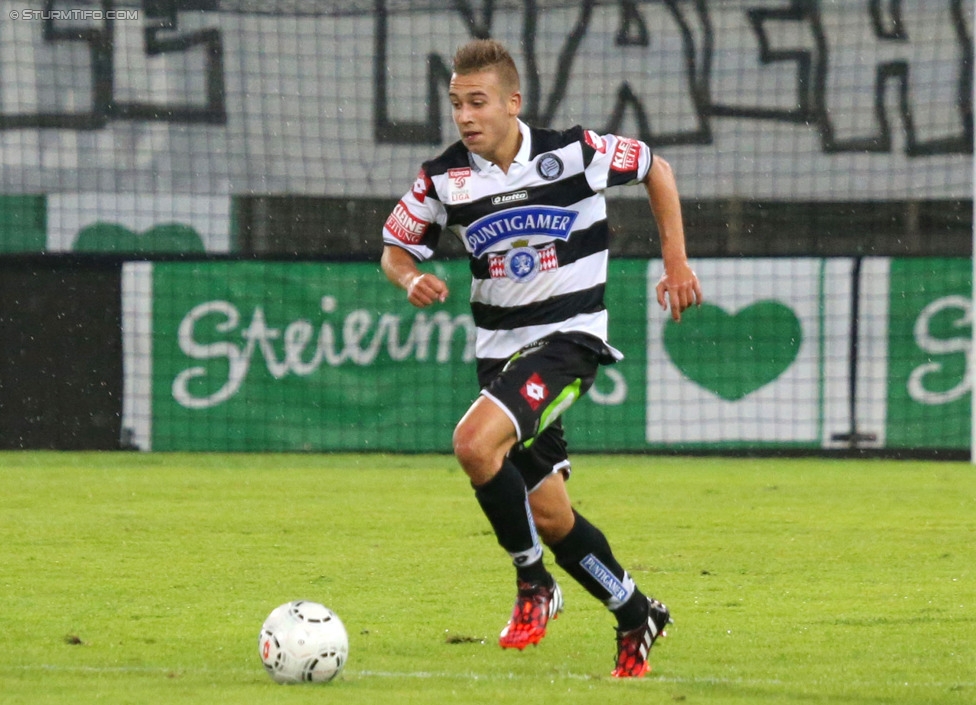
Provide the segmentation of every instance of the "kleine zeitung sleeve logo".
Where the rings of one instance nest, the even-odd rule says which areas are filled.
[[[398,240],[406,244],[415,245],[420,244],[429,224],[413,215],[401,199],[395,207],[385,223],[386,229]]]

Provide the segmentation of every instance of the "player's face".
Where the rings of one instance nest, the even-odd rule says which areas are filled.
[[[453,74],[451,78],[449,96],[453,108],[452,115],[463,143],[471,152],[494,163],[510,163],[518,149],[518,131],[517,118],[521,103],[521,93],[505,89],[496,71],[486,70],[464,75]]]

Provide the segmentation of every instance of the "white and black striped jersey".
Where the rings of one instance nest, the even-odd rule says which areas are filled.
[[[383,226],[384,243],[404,248],[421,261],[432,258],[442,229],[453,231],[470,254],[472,316],[477,329],[476,358],[506,359],[529,344],[554,333],[579,333],[594,337],[611,357],[622,357],[607,341],[607,314],[604,304],[609,238],[604,190],[610,186],[640,182],[648,174],[653,156],[644,142],[614,135],[601,135],[577,126],[563,132],[529,127],[518,121],[523,143],[508,173],[467,150],[460,141],[423,165],[411,190],[402,197]]]

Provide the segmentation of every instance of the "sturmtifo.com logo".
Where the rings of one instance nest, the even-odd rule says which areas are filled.
[[[59,10],[51,9],[34,9],[26,8],[19,10],[11,10],[8,14],[9,19],[16,21],[22,20],[27,21],[37,20],[78,22],[79,21],[100,21],[105,20],[134,21],[139,19],[139,10],[135,9],[104,10],[75,8]]]

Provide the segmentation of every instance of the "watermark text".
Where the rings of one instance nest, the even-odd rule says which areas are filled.
[[[75,8],[60,10],[43,10],[33,9],[11,10],[8,14],[9,19],[30,21],[35,20],[60,21],[96,21],[107,20],[130,21],[139,19],[139,10],[134,9],[104,10]]]

